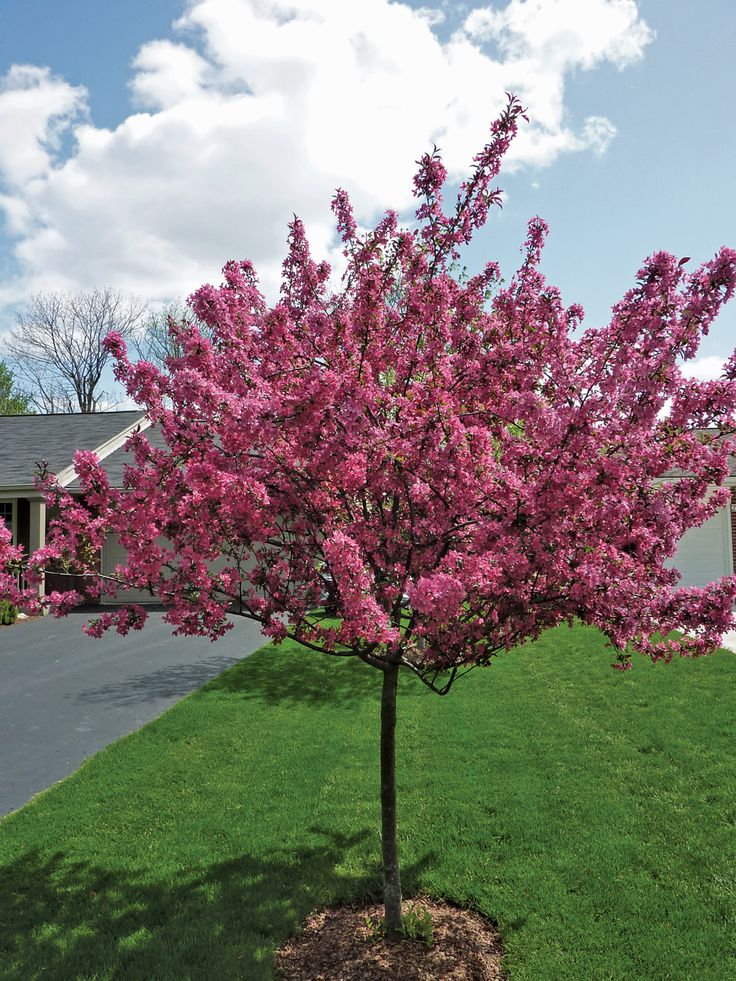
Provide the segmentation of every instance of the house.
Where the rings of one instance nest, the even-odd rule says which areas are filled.
[[[127,459],[124,449],[128,436],[137,429],[148,429],[150,422],[141,411],[134,410],[88,414],[0,416],[0,516],[12,530],[14,544],[23,544],[25,551],[32,551],[44,545],[47,522],[45,502],[34,486],[37,465],[41,460],[71,494],[79,491],[72,461],[76,449],[92,450],[98,455],[113,487],[122,487],[123,468]],[[683,536],[672,562],[681,572],[683,586],[702,586],[736,570],[736,459],[732,459],[730,475],[725,482],[732,487],[732,502],[698,528],[691,529]],[[125,552],[113,536],[105,543],[100,558],[100,571],[108,574],[125,561]],[[69,579],[55,581],[53,574],[48,574],[46,588],[70,588]],[[150,594],[129,591],[125,598],[140,602],[151,601]],[[672,473],[666,479],[681,479],[683,475]]]
[[[56,474],[59,484],[73,494],[79,488],[72,460],[77,449],[92,450],[100,458],[112,486],[122,486],[123,466],[128,458],[123,449],[128,438],[135,430],[148,428],[150,422],[140,410],[104,412],[105,413],[0,416],[0,516],[12,531],[14,544],[21,544],[26,552],[32,552],[44,545],[48,519],[43,495],[33,486],[39,463],[43,462],[49,471]],[[106,544],[99,559],[102,573],[111,572],[124,558],[123,550],[112,537]],[[62,580],[49,573],[46,578],[46,590],[79,587],[80,583],[70,583],[68,576]],[[129,596],[138,600],[147,598]]]

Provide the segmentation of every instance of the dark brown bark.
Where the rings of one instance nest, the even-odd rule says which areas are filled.
[[[395,753],[396,701],[399,666],[395,664],[389,664],[384,668],[381,707],[381,790],[382,846],[386,935],[389,940],[397,940],[401,935],[401,891],[397,837]]]

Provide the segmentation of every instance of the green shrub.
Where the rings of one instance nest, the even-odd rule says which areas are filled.
[[[18,612],[18,608],[7,600],[0,600],[0,625],[11,625],[17,620]]]

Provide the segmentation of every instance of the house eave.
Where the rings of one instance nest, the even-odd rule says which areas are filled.
[[[0,499],[11,498],[25,498],[31,500],[41,500],[45,499],[45,495],[41,492],[33,485],[8,485],[6,486],[0,486]]]
[[[98,458],[101,461],[123,446],[131,435],[137,431],[142,431],[150,427],[152,421],[146,416],[141,414],[141,417],[122,431],[92,450]],[[56,474],[58,485],[64,488],[78,477],[73,463]]]

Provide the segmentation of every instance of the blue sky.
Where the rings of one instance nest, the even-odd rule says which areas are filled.
[[[501,0],[493,4],[392,4],[385,0],[348,4],[334,0],[127,0],[123,5],[89,0],[0,0],[0,266],[0,336],[33,291],[111,285],[155,302],[184,297],[203,282],[217,280],[227,258],[253,258],[268,291],[275,289],[290,214],[303,215],[318,255],[336,256],[328,200],[335,185],[347,187],[366,225],[385,207],[408,208],[413,161],[436,139],[454,176],[459,178],[503,99],[504,87],[519,91],[532,120],[500,182],[508,196],[503,212],[496,214],[466,256],[471,268],[492,257],[511,273],[529,216],[540,213],[552,226],[543,269],[568,302],[582,302],[591,324],[603,323],[646,255],[659,248],[705,261],[723,244],[736,245],[736,114],[735,5],[729,0],[712,0],[698,7],[675,0]],[[697,372],[711,375],[736,344],[736,307],[727,308],[701,350]]]

